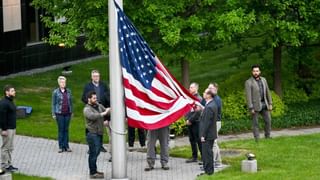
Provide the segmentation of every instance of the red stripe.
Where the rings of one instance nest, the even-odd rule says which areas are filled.
[[[144,101],[157,107],[161,109],[170,109],[171,105],[172,107],[172,102],[165,103],[161,102],[155,101],[154,100],[149,98],[149,97],[146,93],[142,92],[134,86],[130,84],[128,80],[126,79],[124,79],[123,83],[124,87],[131,90],[134,96]],[[169,99],[168,101],[170,101]]]
[[[179,83],[176,79],[168,70],[160,61],[160,59],[158,59],[157,57],[155,58],[159,60],[157,61],[159,64],[157,64],[157,66],[164,74],[168,73],[169,74],[169,78],[168,76],[169,80],[171,78],[179,87],[185,94],[194,100],[199,101],[196,97],[195,97],[184,87]],[[161,64],[163,66],[158,65]],[[162,69],[163,68],[165,69]]]
[[[169,116],[163,119],[162,119],[155,123],[151,124],[146,123],[143,121],[138,121],[130,117],[126,118],[128,119],[128,125],[131,127],[141,128],[151,130],[158,129],[163,127],[168,126],[180,118],[186,113],[190,111],[192,107],[191,105],[187,105],[183,107],[183,108],[176,111]],[[146,119],[148,117],[141,117],[142,119]]]
[[[161,91],[154,87],[151,87],[150,89],[153,93],[162,98],[164,98],[168,100],[173,100],[173,97],[171,97]]]
[[[154,111],[153,111],[150,109],[142,108],[138,106],[137,105],[135,102],[129,99],[126,99],[125,102],[126,106],[131,109],[138,111],[140,115],[144,115],[142,116],[149,115],[158,115],[161,113]]]

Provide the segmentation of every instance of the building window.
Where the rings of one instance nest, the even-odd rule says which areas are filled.
[[[32,0],[26,0],[26,6],[27,4],[26,11],[26,21],[27,19],[26,26],[27,37],[26,39],[28,44],[33,43],[41,42],[43,38],[47,36],[48,34],[48,30],[41,21],[40,16],[44,14],[44,10],[40,9],[38,10],[36,9],[32,6],[31,5]]]

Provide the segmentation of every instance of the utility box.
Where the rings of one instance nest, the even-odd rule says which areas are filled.
[[[7,173],[0,175],[0,180],[12,180],[12,174],[10,173]]]
[[[255,159],[251,160],[242,160],[242,162],[241,166],[242,172],[248,172],[253,173],[257,172],[257,160]]]

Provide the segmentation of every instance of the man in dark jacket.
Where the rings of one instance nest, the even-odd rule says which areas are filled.
[[[13,166],[12,165],[12,160],[13,144],[14,138],[16,131],[16,107],[13,101],[14,98],[16,93],[14,87],[10,86],[11,85],[6,85],[4,88],[4,97],[0,102],[0,128],[2,140],[3,143],[1,147],[1,156],[2,168],[6,170],[6,171],[13,172],[18,170],[19,169]]]
[[[218,117],[218,109],[215,101],[214,100],[214,94],[210,89],[206,89],[202,97],[206,100],[206,104],[204,109],[200,117],[200,132],[199,134],[202,145],[202,157],[204,170],[206,174],[210,175],[214,173],[213,160],[213,146],[214,142],[217,137],[217,129],[216,124]]]
[[[188,134],[191,147],[192,151],[192,158],[187,160],[186,159],[186,163],[197,162],[198,156],[198,148],[201,154],[202,149],[201,148],[201,144],[199,136],[199,119],[201,112],[201,110],[200,110],[195,107],[191,111],[187,113],[185,117],[186,120],[186,124],[188,128]],[[198,90],[199,86],[197,83],[194,82],[190,84],[189,88],[189,92],[196,97],[199,101],[200,102],[202,101],[202,97],[198,94]]]
[[[109,108],[110,106],[110,93],[109,89],[107,85],[100,81],[100,74],[98,70],[92,70],[91,75],[91,79],[92,81],[85,85],[82,96],[82,102],[85,104],[89,103],[87,101],[87,96],[86,98],[87,93],[92,91],[96,92],[97,99],[98,103],[103,105],[105,108]],[[109,144],[110,146],[111,138],[111,132],[109,126],[107,126],[108,133],[109,137]],[[105,148],[102,145],[101,147],[101,151],[103,152],[107,152]],[[108,116],[104,119],[107,121],[110,121],[110,116]],[[111,156],[111,146],[109,151],[110,153]]]

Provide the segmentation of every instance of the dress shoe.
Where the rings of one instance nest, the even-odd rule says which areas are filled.
[[[15,167],[11,165],[9,167],[5,168],[5,171],[10,172],[14,172],[18,171],[18,168]]]
[[[197,159],[194,158],[186,160],[186,163],[190,163],[197,162]]]
[[[144,171],[150,171],[154,169],[154,167],[147,165],[148,166],[144,168]]]
[[[168,165],[167,164],[163,164],[162,167],[163,170],[169,170],[170,169]]]
[[[100,152],[107,152],[107,150],[102,146],[101,145]]]

